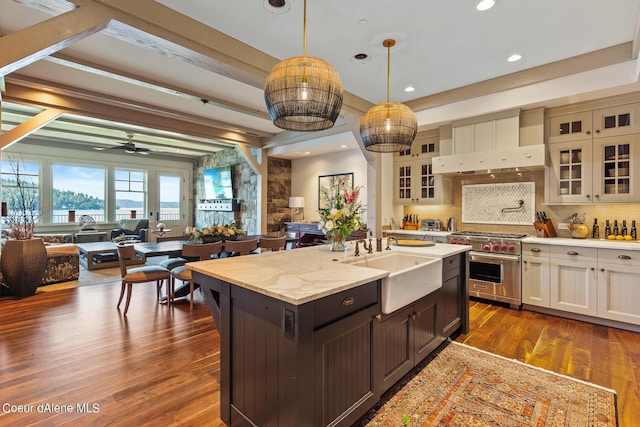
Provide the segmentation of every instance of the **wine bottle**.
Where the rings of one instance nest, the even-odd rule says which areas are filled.
[[[637,239],[637,235],[636,222],[635,220],[632,220],[632,224],[630,234],[633,240],[635,240]]]
[[[592,238],[595,239],[599,239],[599,226],[597,222],[597,218],[594,218],[594,222],[592,232]]]
[[[621,235],[626,236],[628,231],[627,229],[626,220],[623,220],[622,222]]]
[[[613,232],[614,236],[618,236],[619,234],[618,220],[614,220]]]
[[[605,227],[605,233],[604,238],[607,239],[608,239],[609,235],[611,235],[611,229],[609,220],[606,220]]]

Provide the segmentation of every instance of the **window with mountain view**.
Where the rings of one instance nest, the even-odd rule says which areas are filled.
[[[75,221],[79,221],[81,215],[90,215],[97,223],[106,221],[105,208],[105,180],[106,172],[105,168],[54,164],[52,168],[52,193],[53,205],[51,221],[55,223],[65,223],[70,220],[69,211],[75,211]]]
[[[144,171],[134,170],[116,169],[114,172],[115,176],[115,185],[116,207],[115,216],[116,220],[132,217],[135,211],[135,217],[140,218],[145,218],[147,197],[146,190],[146,174]]]

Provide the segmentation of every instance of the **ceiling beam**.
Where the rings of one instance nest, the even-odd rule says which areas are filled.
[[[596,69],[615,64],[619,64],[631,60],[634,54],[632,41],[614,46],[541,66],[536,67],[454,89],[442,92],[415,100],[404,102],[407,106],[416,112],[486,95],[501,92],[587,71]]]
[[[64,113],[61,109],[50,108],[23,122],[7,132],[3,133],[0,133],[0,150],[4,149],[26,137],[44,126],[57,118]]]
[[[7,89],[3,97],[4,101],[45,108],[58,108],[68,113],[92,117],[188,135],[215,140],[226,143],[242,143],[261,148],[261,138],[226,129],[222,126],[231,126],[205,118],[168,110],[132,101],[89,92],[80,92],[74,89],[61,86],[54,87],[52,91],[43,90],[42,87],[48,88],[50,83],[36,80],[38,79],[17,78],[13,75],[7,78]]]
[[[22,30],[0,37],[0,75],[4,76],[33,63],[95,33],[107,28],[109,21],[109,15],[90,7],[74,10],[28,27]]]

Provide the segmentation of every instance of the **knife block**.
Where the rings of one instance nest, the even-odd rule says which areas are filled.
[[[551,220],[547,219],[545,222],[541,222],[537,221],[533,223],[536,230],[536,237],[556,237],[557,235],[555,229]]]
[[[403,229],[408,230],[417,230],[419,229],[419,225],[418,223],[404,222],[403,223]]]

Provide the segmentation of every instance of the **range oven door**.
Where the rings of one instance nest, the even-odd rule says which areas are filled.
[[[520,306],[521,302],[521,273],[520,256],[501,254],[493,254],[470,251],[468,283],[469,295],[504,302],[514,305]]]

